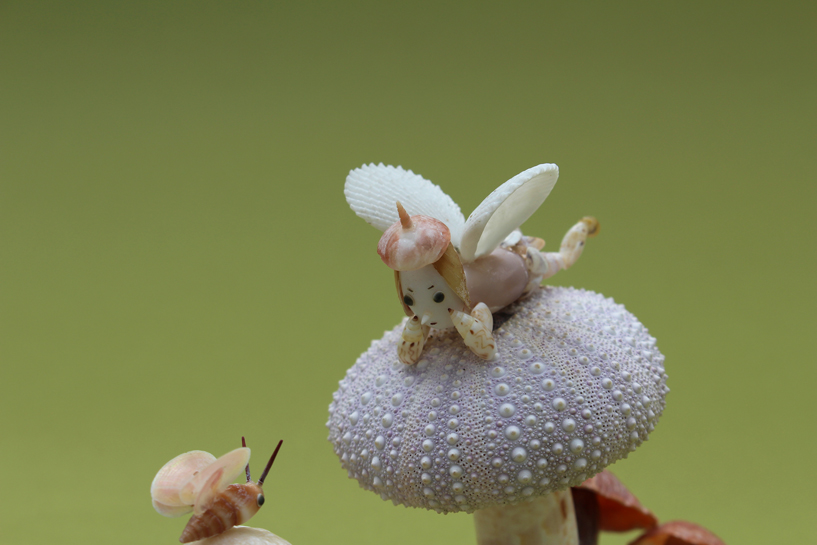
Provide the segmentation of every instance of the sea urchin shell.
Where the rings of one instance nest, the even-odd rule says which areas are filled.
[[[663,358],[645,327],[621,305],[599,294],[571,288],[546,287],[536,290],[494,316],[498,358],[487,363],[472,353],[455,331],[432,331],[421,359],[415,366],[405,366],[395,356],[403,323],[374,343],[347,372],[329,407],[329,438],[345,470],[363,486],[398,504],[443,512],[472,511],[491,506],[515,503],[578,484],[625,456],[647,438],[662,412],[667,389]]]

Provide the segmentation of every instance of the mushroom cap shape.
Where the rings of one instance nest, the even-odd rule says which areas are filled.
[[[383,262],[392,269],[398,271],[413,271],[435,262],[441,258],[449,245],[451,238],[449,229],[444,223],[432,217],[421,215],[413,215],[406,223],[410,227],[405,227],[403,220],[410,217],[401,215],[401,218],[385,231],[378,244],[377,250]]]
[[[329,439],[349,476],[387,500],[410,507],[422,507],[442,512],[472,511],[502,504],[508,505],[577,485],[630,452],[648,438],[664,408],[667,389],[663,358],[645,327],[621,305],[596,293],[571,288],[543,287],[494,315],[498,360],[487,362],[478,358],[465,345],[456,331],[432,331],[420,361],[411,367],[398,361],[395,349],[403,328],[402,323],[370,346],[340,382],[329,408]]]

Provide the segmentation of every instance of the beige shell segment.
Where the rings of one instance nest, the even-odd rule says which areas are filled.
[[[445,252],[433,265],[434,269],[442,276],[446,283],[457,295],[465,304],[468,309],[472,308],[469,294],[469,290],[466,284],[466,275],[462,263],[456,250],[450,243]]]
[[[465,344],[472,352],[481,358],[487,360],[493,359],[497,355],[496,343],[492,336],[493,318],[490,310],[483,302],[475,306],[470,315],[454,310],[450,311],[451,317],[456,329],[462,337]]]
[[[397,350],[399,360],[403,363],[409,365],[416,363],[420,358],[424,346],[430,330],[430,326],[422,325],[419,317],[413,316],[406,321]]]

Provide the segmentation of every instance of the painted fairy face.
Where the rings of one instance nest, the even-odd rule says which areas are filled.
[[[426,266],[414,271],[400,271],[400,276],[403,302],[421,319],[422,324],[438,329],[446,329],[454,326],[448,310],[466,311],[466,305],[447,284],[444,279],[433,266]]]

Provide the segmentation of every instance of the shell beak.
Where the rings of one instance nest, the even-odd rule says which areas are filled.
[[[427,325],[427,324],[431,319],[431,315],[429,312],[425,312],[421,320],[421,324],[423,325]]]

